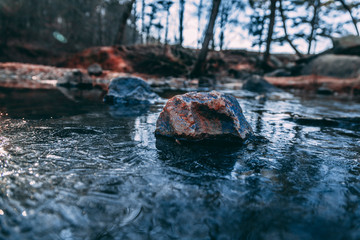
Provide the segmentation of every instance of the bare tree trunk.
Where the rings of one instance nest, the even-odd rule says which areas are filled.
[[[296,53],[300,58],[303,58],[303,56],[298,50],[291,40],[290,40],[289,36],[287,32],[286,24],[286,20],[283,9],[282,4],[282,0],[279,0],[279,9],[281,16],[283,24],[284,33],[285,37],[286,40]]]
[[[211,50],[214,51],[215,51],[215,43],[214,36],[213,34],[211,41]]]
[[[148,16],[150,17],[148,26],[146,28],[146,44],[148,44],[150,39],[150,32],[151,28],[153,25],[153,21],[155,17],[156,11],[155,13],[156,9],[155,5],[152,5],[152,11],[151,9],[152,13]]]
[[[270,55],[270,50],[272,41],[272,37],[275,23],[276,5],[277,0],[271,0],[270,11],[271,11],[270,16],[270,20],[269,24],[267,37],[266,44],[266,49],[264,55],[263,62],[263,66],[266,68],[268,66],[268,62]]]
[[[179,14],[179,45],[182,46],[183,42],[183,28],[184,16],[185,4],[185,0],[180,0],[179,3],[180,7]]]
[[[167,11],[166,20],[165,33],[165,37],[164,42],[165,40],[165,45],[169,44],[168,43],[168,34],[169,20],[169,10],[170,10],[168,7]]]
[[[224,11],[226,11],[226,7],[225,6],[222,6],[220,17],[220,29],[221,33],[220,31],[219,43],[220,51],[222,51],[223,50],[224,38],[225,19],[226,18],[225,14],[228,14]],[[222,4],[224,5],[224,3]]]
[[[261,48],[263,44],[263,40],[262,39],[265,27],[264,28],[265,24],[265,18],[262,18],[261,24],[261,28],[259,36],[259,45],[258,43],[259,50],[259,55],[261,52]]]
[[[0,14],[0,33],[2,37],[0,39],[0,48],[4,47],[8,46],[7,45],[9,34],[7,31],[9,24],[7,17],[5,17],[5,14]]]
[[[219,7],[221,2],[221,0],[213,0],[212,8],[210,17],[209,21],[201,49],[194,67],[190,75],[190,77],[196,77],[201,76],[204,72],[205,71],[206,59],[208,53],[208,49],[209,43],[213,37],[214,27],[217,16],[219,11]]]
[[[153,18],[150,18],[150,20],[149,24],[146,28],[146,44],[149,44],[150,38],[150,30],[153,24],[153,22],[152,24]]]
[[[221,52],[223,50],[224,40],[224,31],[221,31],[220,35],[220,39],[219,46]]]
[[[125,31],[127,23],[127,21],[131,14],[132,8],[134,4],[135,0],[130,0],[129,2],[125,3],[124,10],[120,20],[120,22],[114,44],[122,44],[124,43],[125,35]]]
[[[197,37],[198,40],[197,45],[197,49],[199,49],[200,41],[200,24],[202,12],[203,4],[203,0],[200,0],[198,8],[198,14],[197,12],[198,22]]]
[[[97,11],[98,28],[98,32],[97,45],[101,46],[102,44],[103,46],[103,22],[101,12],[103,6],[101,4],[98,13]]]
[[[357,33],[357,36],[360,36],[358,27],[357,26],[357,22],[355,18],[353,17],[352,12],[350,8],[345,2],[344,0],[337,0],[340,1],[340,2],[346,11],[348,11],[349,14],[352,20],[354,26]]]
[[[135,0],[133,10],[133,16],[134,18],[133,23],[133,27],[132,32],[133,30],[132,39],[132,43],[135,44],[137,43],[137,34],[138,32],[136,23],[138,18],[137,15],[137,5],[136,7],[137,3],[136,0]]]
[[[142,0],[141,18],[141,43],[143,43],[144,39],[143,35],[145,32],[145,0]]]
[[[311,25],[311,30],[309,38],[309,42],[307,54],[310,54],[312,45],[312,42],[314,38],[316,27],[318,20],[317,22],[318,14],[318,9],[320,6],[320,0],[315,0],[314,2],[313,9],[313,17],[310,23]]]

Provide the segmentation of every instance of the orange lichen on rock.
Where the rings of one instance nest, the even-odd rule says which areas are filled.
[[[199,93],[193,92],[173,97],[169,100],[158,118],[155,132],[157,136],[163,136],[183,140],[199,141],[206,140],[237,141],[243,141],[253,134],[252,128],[246,120],[242,113],[242,109],[237,101],[233,96],[213,91],[209,93]]]

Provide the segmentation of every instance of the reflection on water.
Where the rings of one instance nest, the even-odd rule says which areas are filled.
[[[199,177],[203,180],[208,177],[213,177],[218,178],[230,174],[236,162],[236,154],[240,154],[246,146],[235,146],[217,145],[214,143],[201,144],[195,143],[178,143],[173,140],[171,140],[164,138],[158,138],[156,141],[156,147],[158,151],[158,159],[163,161],[168,166],[170,171],[174,171],[179,174],[182,172],[187,177]]]
[[[286,94],[273,97],[260,101],[248,93],[234,92],[255,132],[269,141],[250,141],[241,147],[185,145],[155,139],[154,134],[156,120],[164,103],[153,106],[141,115],[133,116],[112,113],[108,106],[79,98],[74,101],[57,93],[51,94],[52,98],[42,92],[35,91],[21,96],[13,93],[1,93],[0,106],[0,215],[0,239],[360,239],[360,134],[359,130],[360,104],[329,99],[326,104],[315,99],[302,99]],[[321,119],[342,123],[340,125],[322,124]],[[18,101],[27,94],[31,96],[25,101]]]

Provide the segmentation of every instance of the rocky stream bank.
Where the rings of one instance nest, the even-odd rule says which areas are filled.
[[[223,89],[234,90],[242,89],[244,84],[246,90],[254,91],[262,94],[274,90],[270,85],[263,82],[259,85],[259,77],[278,88],[289,90],[299,90],[309,93],[332,95],[341,95],[351,97],[360,95],[360,38],[355,36],[349,36],[333,40],[333,47],[321,53],[300,58],[292,54],[272,54],[268,63],[269,71],[265,73],[261,66],[262,58],[262,53],[237,50],[210,51],[207,60],[206,71],[203,76],[197,79],[188,79],[189,74],[196,60],[198,50],[169,45],[165,46],[157,45],[113,46],[92,47],[77,53],[64,53],[60,56],[52,57],[36,51],[25,51],[27,46],[20,48],[7,49],[8,54],[3,56],[0,65],[0,87],[5,88],[32,89],[51,89],[57,86],[83,88],[98,88],[107,91],[110,80],[120,76],[135,76],[144,78],[157,93],[165,94],[170,91],[182,91]],[[248,81],[257,83],[249,88]],[[45,65],[28,64],[30,63],[39,63]]]
[[[185,77],[160,77],[144,74],[128,73],[105,70],[99,75],[90,75],[87,69],[81,68],[64,68],[40,65],[19,63],[0,63],[0,88],[25,89],[55,89],[59,86],[75,88],[84,88],[88,89],[95,88],[101,89],[107,91],[110,81],[116,77],[135,76],[141,77],[148,82],[154,91],[162,95],[166,96],[167,92],[174,92],[179,91],[184,92],[196,90],[206,90],[219,89],[238,90],[243,89],[244,83],[255,81],[260,77],[249,73],[238,78],[231,76],[221,76],[205,77],[198,79],[188,79]],[[271,92],[273,89],[268,83],[280,89],[293,90],[298,90],[310,93],[316,93],[330,95],[339,95],[351,97],[355,97],[360,95],[360,77],[344,78],[340,78],[310,74],[312,75],[291,76],[283,77],[273,76],[265,76],[261,78],[269,82],[264,85],[252,87],[248,90],[263,93],[264,88]]]

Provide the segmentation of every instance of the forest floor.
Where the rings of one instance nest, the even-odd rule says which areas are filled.
[[[188,75],[196,59],[197,51],[176,46],[144,45],[135,46],[120,46],[98,47],[89,48],[77,53],[60,57],[49,55],[45,58],[43,52],[29,51],[13,54],[13,59],[0,59],[4,62],[0,64],[0,87],[13,88],[27,88],[38,89],[55,88],[58,80],[64,78],[72,72],[79,71],[87,82],[106,90],[111,79],[120,76],[140,76],[155,86],[171,89],[192,88],[197,89],[199,79],[188,79]],[[285,89],[298,89],[326,94],[340,93],[350,95],[360,95],[360,78],[338,78],[314,75],[299,75],[296,71],[296,56],[289,54],[274,54],[270,60],[270,66],[274,69],[287,69],[289,75],[281,76],[266,75],[260,66],[261,54],[242,50],[226,50],[224,51],[210,51],[208,58],[205,77],[215,80],[216,85],[228,89],[241,89],[245,76],[253,74],[264,75],[264,79],[277,87]],[[100,64],[104,72],[99,76],[90,76],[87,72],[87,68],[94,63]],[[36,64],[29,64],[29,62],[41,63],[44,65]],[[48,63],[54,66],[45,66],[44,63]],[[32,61],[31,58],[37,59]]]

